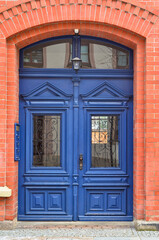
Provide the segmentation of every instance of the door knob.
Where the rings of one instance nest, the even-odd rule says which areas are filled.
[[[80,170],[84,169],[83,168],[83,154],[80,154],[79,160],[80,166]]]

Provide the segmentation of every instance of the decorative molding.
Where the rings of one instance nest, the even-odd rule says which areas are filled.
[[[69,0],[69,2],[65,0],[59,0],[61,1],[53,0],[48,1],[44,0],[19,0],[9,7],[9,8],[5,7],[1,8],[0,17],[0,28],[6,38],[7,38],[23,30],[25,30],[31,27],[35,27],[40,25],[44,23],[38,16],[39,12],[38,10],[41,9],[41,11],[49,11],[57,12],[58,6],[79,5],[85,8],[92,8],[95,6],[102,9],[101,10],[103,13],[98,17],[98,21],[103,23],[115,25],[137,33],[144,37],[147,35],[151,28],[151,25],[155,24],[159,16],[158,11],[149,8],[143,4],[136,2],[138,1],[122,0],[110,0],[104,1],[98,0],[92,1],[94,0],[88,0],[85,2],[82,0],[78,0],[75,4],[75,1]],[[138,19],[139,25],[141,28],[134,25],[133,29],[128,29],[132,27],[125,22],[121,21],[121,17],[125,19],[131,19],[132,15],[133,16]],[[47,23],[60,21],[65,20],[61,12],[57,19],[52,17],[48,14],[47,18],[45,18],[45,24]],[[85,16],[79,15],[75,20],[82,21],[86,20],[92,21],[97,18],[95,17],[92,19],[85,19]],[[105,15],[104,12],[106,12],[111,10],[111,13],[117,17],[113,20],[110,16],[110,14],[106,14],[107,18],[102,17]],[[32,10],[37,19],[33,23],[31,15]],[[18,18],[22,24],[17,26],[17,18]],[[119,11],[124,15],[120,17]],[[142,26],[145,28],[142,31]],[[134,24],[136,22],[133,20]],[[145,26],[143,23],[144,20]]]
[[[73,174],[73,186],[78,186],[79,184],[79,175],[77,174]]]
[[[110,109],[118,107],[125,109],[128,108],[128,102],[131,95],[127,95],[119,90],[120,89],[117,89],[106,81],[105,82],[95,88],[89,92],[85,94],[82,94],[81,97],[83,101],[84,105],[84,107],[88,108],[89,107],[95,107],[97,106],[101,108],[103,107],[112,108]]]
[[[94,0],[96,1],[91,0],[87,0],[87,3],[85,4],[83,2],[83,0],[78,0],[78,3],[73,2],[75,1],[69,0],[69,4],[73,4],[75,5],[77,4],[82,5],[92,5],[103,6],[114,9],[119,9],[117,10],[123,9],[123,11],[128,12],[132,11],[131,10],[131,7],[135,8],[132,14],[137,15],[139,15],[139,12],[140,10],[147,11],[149,15],[150,14],[154,15],[159,16],[159,15],[158,11],[154,10],[149,7],[137,2],[138,1],[130,0],[107,0],[106,2],[99,0]],[[12,11],[13,16],[15,16],[23,12],[29,11],[30,10],[29,6],[27,7],[28,4],[30,4],[32,10],[36,9],[36,8],[52,6],[65,5],[67,5],[67,1],[65,0],[59,0],[61,1],[54,0],[50,0],[46,2],[45,0],[20,0],[13,3],[12,2],[13,5],[8,8],[9,7],[4,7],[0,9],[2,9],[0,12],[1,14],[6,15],[6,11]],[[22,11],[20,13],[20,7]],[[36,3],[40,3],[41,4],[36,4]],[[116,4],[113,3],[116,2]],[[39,7],[36,6],[38,5]],[[10,18],[12,17],[11,15]]]
[[[67,94],[61,90],[54,86],[48,82],[45,82],[45,83],[41,85],[37,88],[33,90],[27,94],[21,96],[27,101],[28,100],[41,100],[39,101],[47,100],[51,100],[55,99],[56,101],[59,100],[68,100],[70,99],[72,95],[68,94]]]
[[[82,94],[81,96],[83,100],[88,100],[93,99],[93,100],[97,99],[99,100],[104,99],[104,100],[108,99],[112,100],[123,99],[127,100],[130,96],[129,96],[122,92],[118,89],[116,88],[106,81],[105,82],[101,84],[89,92],[85,94]]]

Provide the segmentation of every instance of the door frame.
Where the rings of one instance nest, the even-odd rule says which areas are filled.
[[[60,79],[63,74],[67,77],[71,77],[73,78],[74,90],[74,96],[77,97],[78,93],[78,85],[79,81],[81,78],[85,78],[86,75],[88,79],[95,78],[101,78],[105,77],[107,79],[115,78],[120,79],[126,79],[128,78],[133,79],[133,57],[132,50],[119,44],[104,39],[81,36],[82,38],[100,40],[110,43],[116,46],[122,46],[122,48],[127,49],[130,53],[130,68],[126,70],[100,70],[96,69],[92,70],[87,70],[81,69],[78,74],[78,78],[75,74],[72,69],[63,69],[62,72],[58,69],[37,69],[23,69],[22,61],[23,57],[23,50],[35,45],[41,42],[49,41],[53,39],[57,40],[60,39],[70,38],[70,36],[66,36],[64,37],[47,39],[30,45],[30,46],[25,47],[20,53],[20,77],[21,79],[30,77],[34,79],[35,78],[39,77],[46,78],[44,77],[50,78],[53,76]],[[76,160],[74,163],[73,181],[74,191],[74,198],[75,202],[74,207],[74,220],[77,220],[77,204],[78,174],[78,164]],[[78,106],[78,102],[77,105],[75,109],[74,110],[74,115],[75,119],[74,124],[74,132],[79,120],[77,112]],[[78,147],[78,139],[74,139],[74,159],[78,159],[78,154],[79,154],[76,150]],[[73,44],[75,44],[76,39],[77,38],[73,37]],[[19,219],[23,221],[23,217]],[[78,52],[79,50],[79,43],[78,45]],[[73,57],[74,55],[76,53],[73,53]],[[19,183],[20,185],[20,181],[19,179]]]

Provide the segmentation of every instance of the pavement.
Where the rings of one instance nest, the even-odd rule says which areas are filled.
[[[129,224],[125,223],[120,224],[115,222],[109,223],[104,222],[96,223],[88,223],[90,222],[79,224],[69,223],[63,224],[65,223],[56,223],[54,224],[48,223],[41,224],[43,223],[28,222],[30,223],[19,223],[16,227],[11,230],[0,230],[0,240],[159,240],[159,231],[137,231],[132,223]]]

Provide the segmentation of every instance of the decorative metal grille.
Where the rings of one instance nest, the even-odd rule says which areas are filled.
[[[92,116],[91,118],[92,134],[92,140],[91,138],[92,146],[91,144],[92,152],[92,167],[118,167],[119,165],[119,149],[118,128],[118,115],[109,115],[107,116]]]
[[[57,115],[51,115],[53,116],[47,115],[38,115],[40,116],[35,115],[33,119],[34,126],[33,143],[33,166],[57,167],[60,166],[60,145],[61,140],[60,135],[60,131],[61,117]]]

